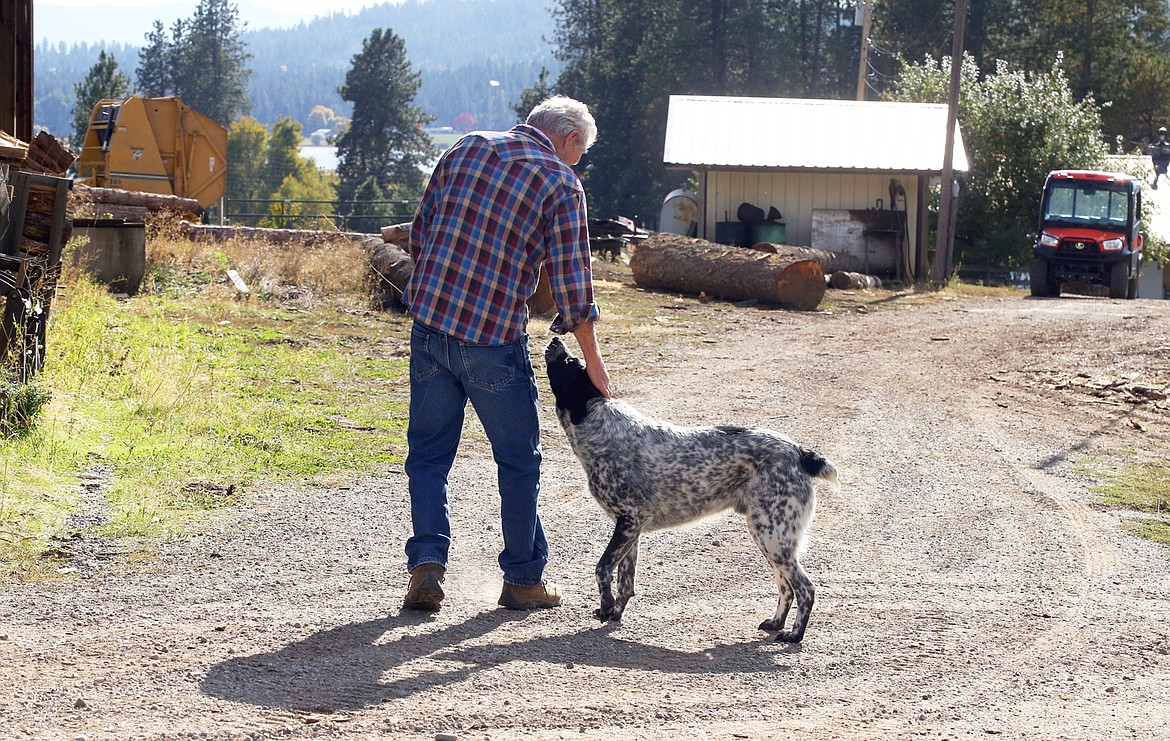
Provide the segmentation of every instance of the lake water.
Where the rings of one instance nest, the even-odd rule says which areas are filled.
[[[337,155],[337,148],[334,146],[327,146],[308,145],[301,146],[299,150],[300,156],[313,160],[317,166],[322,169],[336,171],[339,163]]]

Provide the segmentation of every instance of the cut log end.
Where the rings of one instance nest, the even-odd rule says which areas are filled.
[[[824,273],[819,263],[813,260],[803,260],[788,265],[777,278],[776,292],[780,305],[794,310],[807,311],[815,310],[819,305],[826,291]]]

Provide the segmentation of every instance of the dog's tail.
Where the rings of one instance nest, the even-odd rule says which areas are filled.
[[[802,469],[811,477],[825,480],[835,487],[839,488],[838,471],[834,464],[817,452],[800,448],[800,464]]]

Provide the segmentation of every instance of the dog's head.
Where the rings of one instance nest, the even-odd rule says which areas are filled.
[[[570,354],[561,339],[555,336],[549,343],[545,351],[545,359],[549,381],[556,403],[558,413],[566,410],[573,425],[580,425],[587,415],[587,403],[593,398],[605,398],[589,379],[584,362]]]

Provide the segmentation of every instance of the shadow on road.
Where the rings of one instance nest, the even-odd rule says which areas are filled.
[[[779,646],[766,640],[715,646],[695,652],[668,649],[615,638],[610,634],[621,627],[612,623],[565,634],[515,641],[502,634],[494,641],[488,637],[506,624],[527,618],[527,613],[491,609],[459,624],[428,631],[432,616],[410,612],[325,630],[274,652],[235,657],[211,667],[201,684],[202,693],[230,701],[302,711],[326,712],[364,708],[447,684],[464,682],[480,672],[513,662],[606,667],[677,673],[727,673],[776,672],[786,668],[775,663],[778,654],[799,651],[799,646]]]

